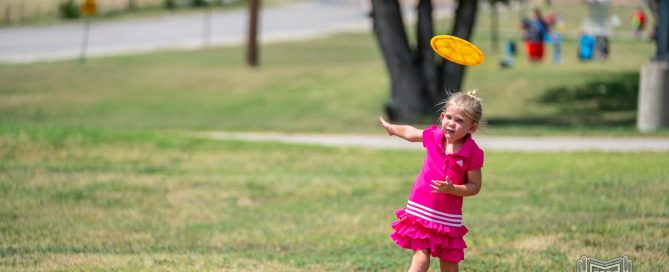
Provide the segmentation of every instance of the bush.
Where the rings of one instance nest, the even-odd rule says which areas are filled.
[[[164,7],[168,9],[174,9],[176,8],[176,4],[175,0],[163,0]]]
[[[62,18],[69,19],[75,19],[80,17],[79,6],[75,1],[76,0],[67,0],[65,1],[60,3],[59,6],[59,12]]]
[[[196,7],[200,7],[207,6],[209,5],[209,1],[205,0],[193,0],[192,2],[192,6]]]

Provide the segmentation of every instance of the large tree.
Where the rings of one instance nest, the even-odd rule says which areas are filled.
[[[430,45],[430,39],[434,36],[432,12],[433,8],[431,0],[419,0],[417,4],[416,41],[413,49],[406,33],[400,5],[397,0],[372,0],[372,16],[375,35],[382,52],[391,81],[391,97],[385,108],[386,113],[391,120],[400,121],[413,121],[417,120],[429,112],[438,102],[452,93],[460,90],[465,73],[465,67],[436,57]],[[478,6],[478,0],[458,0],[452,30],[450,34],[464,39],[469,40],[476,21]]]

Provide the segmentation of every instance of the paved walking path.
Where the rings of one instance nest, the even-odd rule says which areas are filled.
[[[498,151],[545,152],[558,152],[591,151],[624,152],[648,151],[653,152],[669,152],[669,138],[636,138],[628,137],[624,138],[616,137],[557,137],[553,136],[541,137],[515,136],[487,136],[476,135],[475,138],[480,147],[485,150]],[[416,150],[422,149],[422,145],[418,143],[410,143],[396,137],[391,137],[384,134],[372,135],[344,135],[322,134],[294,134],[272,133],[247,133],[213,132],[207,135],[216,139],[232,139],[248,141],[276,142],[342,147],[358,147],[378,149],[393,149]]]

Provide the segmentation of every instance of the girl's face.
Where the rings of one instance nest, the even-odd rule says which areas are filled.
[[[470,119],[466,117],[463,110],[459,107],[451,106],[441,113],[439,120],[440,120],[440,127],[444,134],[446,139],[447,140],[452,143],[456,143],[462,141],[467,134],[475,132],[478,126],[478,123],[474,122]]]

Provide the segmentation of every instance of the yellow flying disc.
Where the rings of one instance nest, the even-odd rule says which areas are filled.
[[[484,62],[485,57],[481,50],[473,44],[463,39],[454,36],[446,35],[436,35],[431,40],[431,45],[434,51],[445,59],[458,64],[469,66],[478,65]]]

